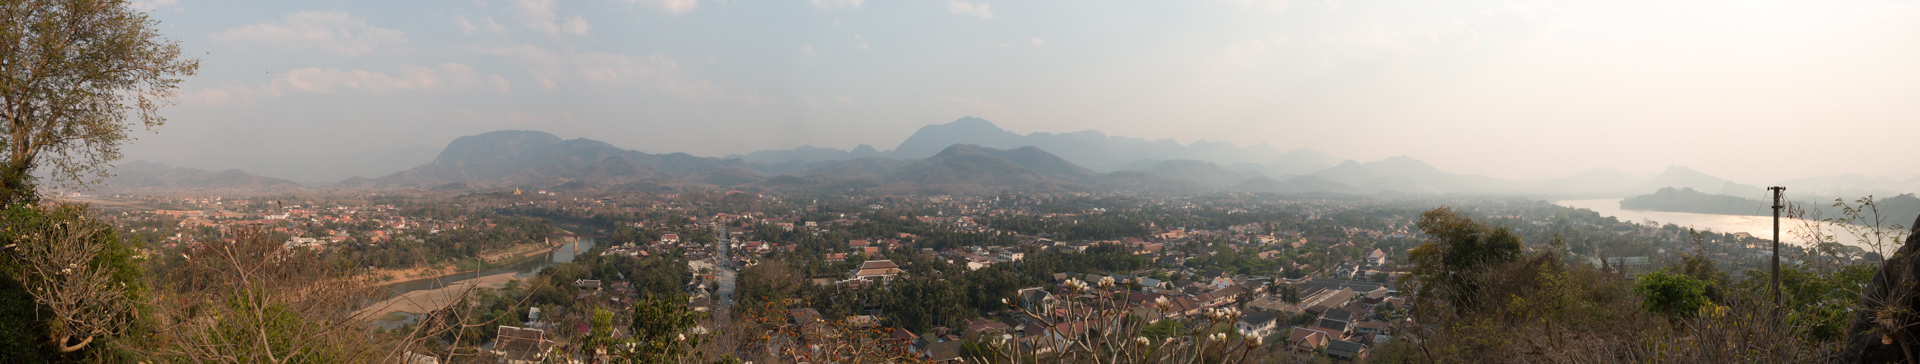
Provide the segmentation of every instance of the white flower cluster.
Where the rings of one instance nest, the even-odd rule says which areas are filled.
[[[1081,281],[1076,278],[1071,278],[1063,283],[1063,286],[1066,290],[1076,292],[1085,290],[1087,286],[1086,282]]]
[[[1229,307],[1208,309],[1205,314],[1212,319],[1219,320],[1236,319],[1239,317],[1239,313],[1237,309]]]

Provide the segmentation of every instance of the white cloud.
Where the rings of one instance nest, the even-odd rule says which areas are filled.
[[[982,19],[993,19],[994,15],[991,10],[989,4],[981,3],[976,5],[965,1],[950,0],[947,5],[951,13],[958,14],[964,14],[978,17]]]
[[[1204,66],[1216,72],[1228,72],[1252,69],[1256,66],[1254,59],[1266,52],[1268,47],[1265,42],[1259,39],[1243,39],[1232,43],[1224,50],[1205,62]]]
[[[197,102],[215,106],[223,106],[232,104],[238,101],[233,91],[214,88],[209,88],[193,92],[186,93],[183,98],[187,103],[192,103]]]
[[[860,34],[856,33],[852,36],[854,36],[858,42],[858,49],[865,50],[869,49],[869,44]]]
[[[818,54],[813,48],[811,44],[807,44],[802,46],[802,53],[808,56],[818,56]]]
[[[569,18],[563,23],[561,25],[561,31],[568,34],[580,35],[584,35],[588,33],[590,26],[581,16],[576,15]]]
[[[812,5],[819,9],[828,9],[840,7],[845,7],[858,8],[863,4],[865,0],[808,0]]]
[[[523,28],[548,35],[587,35],[590,25],[580,16],[562,17],[558,12],[559,0],[515,0],[513,9],[516,13],[516,17]]]
[[[1256,8],[1273,12],[1283,12],[1289,8],[1290,4],[1290,0],[1225,0],[1226,2],[1238,5]]]
[[[1037,37],[1031,37],[1029,41],[1030,45],[1036,47],[1045,45],[1045,40],[1041,38]]]
[[[137,0],[130,3],[130,7],[137,10],[148,12],[152,12],[163,9],[171,9],[176,11],[180,11],[179,7],[178,0]]]
[[[698,8],[698,0],[624,0],[628,3],[636,3],[641,4],[659,9],[675,15],[685,14]]]
[[[507,28],[497,22],[491,17],[486,17],[478,22],[472,21],[463,15],[456,15],[452,21],[456,28],[460,29],[463,34],[472,35],[478,33],[482,33],[498,35],[506,35],[508,32]]]
[[[835,98],[838,101],[847,104],[852,104],[854,103],[854,99],[844,96],[839,96]]]
[[[478,53],[505,56],[525,65],[529,73],[543,89],[553,90],[564,84],[584,83],[588,84],[637,86],[692,99],[705,99],[730,97],[749,102],[759,102],[760,95],[729,92],[726,87],[692,75],[684,69],[672,58],[658,53],[645,56],[635,56],[594,52],[556,51],[528,44],[507,46],[474,49]]]
[[[283,73],[257,88],[223,83],[217,86],[183,93],[181,100],[183,105],[223,107],[249,105],[259,98],[283,96],[290,92],[300,92],[330,94],[352,91],[381,94],[399,91],[422,91],[445,92],[471,90],[487,90],[504,93],[510,91],[510,82],[498,74],[481,74],[468,65],[455,63],[444,63],[435,67],[406,65],[391,74],[375,71],[310,68],[294,69]]]
[[[308,68],[295,69],[274,80],[269,87],[277,95],[281,90],[330,94],[345,90],[363,91],[378,94],[394,91],[444,91],[470,89],[490,89],[500,92],[508,92],[511,85],[500,75],[481,75],[469,66],[456,63],[444,63],[436,67],[404,66],[395,74],[355,70]]]
[[[405,32],[368,25],[364,17],[353,17],[342,11],[302,11],[288,15],[284,19],[249,25],[214,33],[209,36],[215,41],[238,47],[249,45],[261,45],[281,50],[316,49],[349,56],[366,55],[396,48],[408,42]]]
[[[254,99],[263,96],[275,96],[279,94],[270,92],[268,87],[256,88],[230,84],[222,82],[218,86],[190,92],[186,92],[181,95],[180,101],[182,106],[202,106],[225,107],[251,104]]]

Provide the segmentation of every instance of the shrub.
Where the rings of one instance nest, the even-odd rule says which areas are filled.
[[[1656,272],[1640,277],[1637,281],[1634,291],[1643,297],[1642,306],[1646,311],[1673,316],[1696,313],[1709,302],[1706,293],[1707,283],[1684,275]]]

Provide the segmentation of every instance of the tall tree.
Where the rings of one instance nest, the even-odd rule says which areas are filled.
[[[1428,237],[1424,243],[1408,252],[1414,268],[1402,283],[1414,283],[1416,298],[1443,300],[1460,309],[1471,309],[1476,307],[1483,284],[1481,275],[1489,266],[1512,261],[1520,256],[1523,246],[1520,238],[1507,229],[1473,221],[1470,217],[1454,211],[1448,207],[1440,207],[1423,213],[1416,224]]]
[[[82,186],[98,182],[111,161],[120,158],[120,145],[131,139],[129,132],[135,124],[151,130],[166,121],[156,111],[175,94],[181,78],[196,73],[199,60],[184,57],[178,42],[163,37],[157,29],[158,23],[123,0],[9,0],[0,3],[0,146],[0,200],[9,203],[35,199],[36,171],[57,184]]]

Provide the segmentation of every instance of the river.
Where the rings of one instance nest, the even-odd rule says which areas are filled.
[[[417,290],[434,289],[442,288],[453,282],[504,273],[517,273],[514,278],[525,278],[548,266],[572,261],[574,257],[574,248],[584,251],[595,246],[597,242],[592,238],[580,238],[576,242],[563,245],[535,259],[527,259],[508,267],[453,274],[444,276],[389,284],[385,286],[392,290],[394,296]]]
[[[398,297],[415,291],[439,289],[458,282],[489,276],[513,272],[513,278],[522,279],[532,276],[545,267],[573,261],[576,249],[583,252],[594,247],[597,243],[594,238],[581,238],[574,242],[563,245],[536,258],[523,260],[511,266],[454,274],[438,277],[394,283],[385,285],[390,292],[387,298]],[[412,321],[420,313],[399,313],[405,320],[381,322],[383,328],[392,328]]]
[[[1611,216],[1623,221],[1640,222],[1651,219],[1663,225],[1669,223],[1683,227],[1727,233],[1745,232],[1762,239],[1770,239],[1773,235],[1773,218],[1769,216],[1731,215],[1673,212],[1625,209],[1619,206],[1620,199],[1587,199],[1555,201],[1557,205],[1594,210],[1603,216]],[[1784,217],[1780,221],[1782,243],[1803,245],[1808,241],[1795,233],[1803,231],[1807,221]],[[1834,235],[1836,240],[1843,244],[1862,248],[1873,252],[1873,248],[1859,239],[1844,232],[1829,228],[1824,234]],[[1888,249],[1898,248],[1897,244]]]

